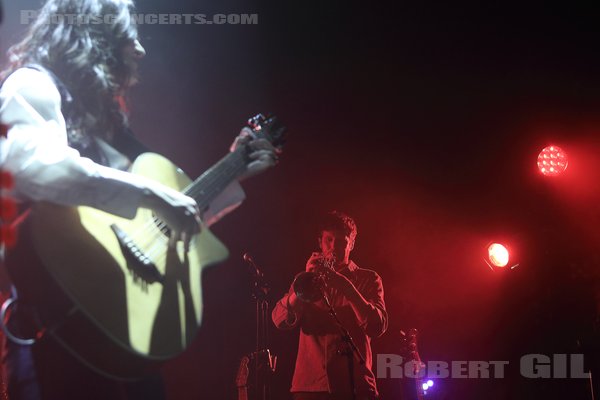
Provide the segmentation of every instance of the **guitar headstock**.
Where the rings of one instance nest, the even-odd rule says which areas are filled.
[[[415,398],[418,400],[423,400],[427,394],[427,389],[430,381],[426,378],[423,377],[426,372],[426,364],[421,360],[417,343],[418,339],[418,330],[415,328],[411,328],[407,333],[401,330],[400,332],[401,342],[401,355],[411,364],[405,365],[405,368],[411,367],[410,376],[415,377],[415,385],[414,389],[411,389],[407,398]]]
[[[276,116],[268,114],[257,114],[257,115],[249,119],[246,126],[251,130],[253,138],[262,138],[266,139],[276,147],[280,148],[285,144],[287,137],[287,128],[281,124]]]
[[[406,333],[400,330],[401,342],[401,349],[402,355],[406,358],[411,361],[421,361],[419,356],[417,340],[418,340],[418,331],[416,328],[412,328]]]
[[[236,386],[239,388],[248,386],[249,368],[249,362],[250,360],[248,356],[244,356],[240,361],[240,362],[236,376]]]

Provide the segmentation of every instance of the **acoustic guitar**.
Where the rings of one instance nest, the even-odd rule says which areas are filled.
[[[15,261],[8,262],[10,276],[19,290],[20,301],[34,304],[40,326],[78,359],[102,374],[121,379],[136,378],[185,350],[193,339],[202,321],[202,274],[204,269],[225,260],[228,255],[227,249],[205,226],[192,238],[189,250],[185,251],[181,242],[175,249],[168,246],[169,227],[155,216],[151,210],[139,209],[136,218],[129,220],[89,207],[72,208],[42,202],[34,204],[26,225],[34,251],[19,245],[10,257]],[[164,157],[151,153],[142,154],[133,163],[131,172],[152,179],[193,197],[203,210],[231,182],[246,171],[249,150],[246,144],[228,154],[193,182],[176,166]],[[255,138],[265,138],[276,146],[282,146],[285,138],[285,129],[276,118],[259,115],[248,121]]]

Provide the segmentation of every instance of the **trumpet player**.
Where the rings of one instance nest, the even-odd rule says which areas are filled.
[[[371,339],[382,335],[387,328],[388,318],[385,306],[382,280],[376,272],[358,267],[349,257],[355,243],[357,228],[353,219],[344,213],[333,211],[326,215],[319,227],[318,242],[320,251],[311,254],[307,262],[305,271],[297,275],[289,291],[276,304],[272,313],[272,320],[279,329],[291,329],[300,326],[299,345],[291,388],[293,400],[371,400],[379,398],[372,366]],[[348,333],[356,347],[354,351],[344,331]]]

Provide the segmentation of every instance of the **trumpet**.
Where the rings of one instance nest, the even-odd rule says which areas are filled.
[[[327,286],[325,277],[326,279],[327,272],[335,270],[336,258],[333,253],[326,257],[321,258],[321,265],[316,267],[313,271],[308,271],[298,274],[295,279],[292,286],[297,297],[302,301],[308,303],[315,302],[325,297],[325,290]]]

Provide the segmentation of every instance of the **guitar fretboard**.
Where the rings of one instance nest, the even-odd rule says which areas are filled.
[[[220,193],[234,180],[246,170],[246,157],[244,148],[241,147],[225,156],[212,167],[201,175],[183,191],[187,195],[194,198],[197,202],[201,210],[205,210],[213,199]]]

